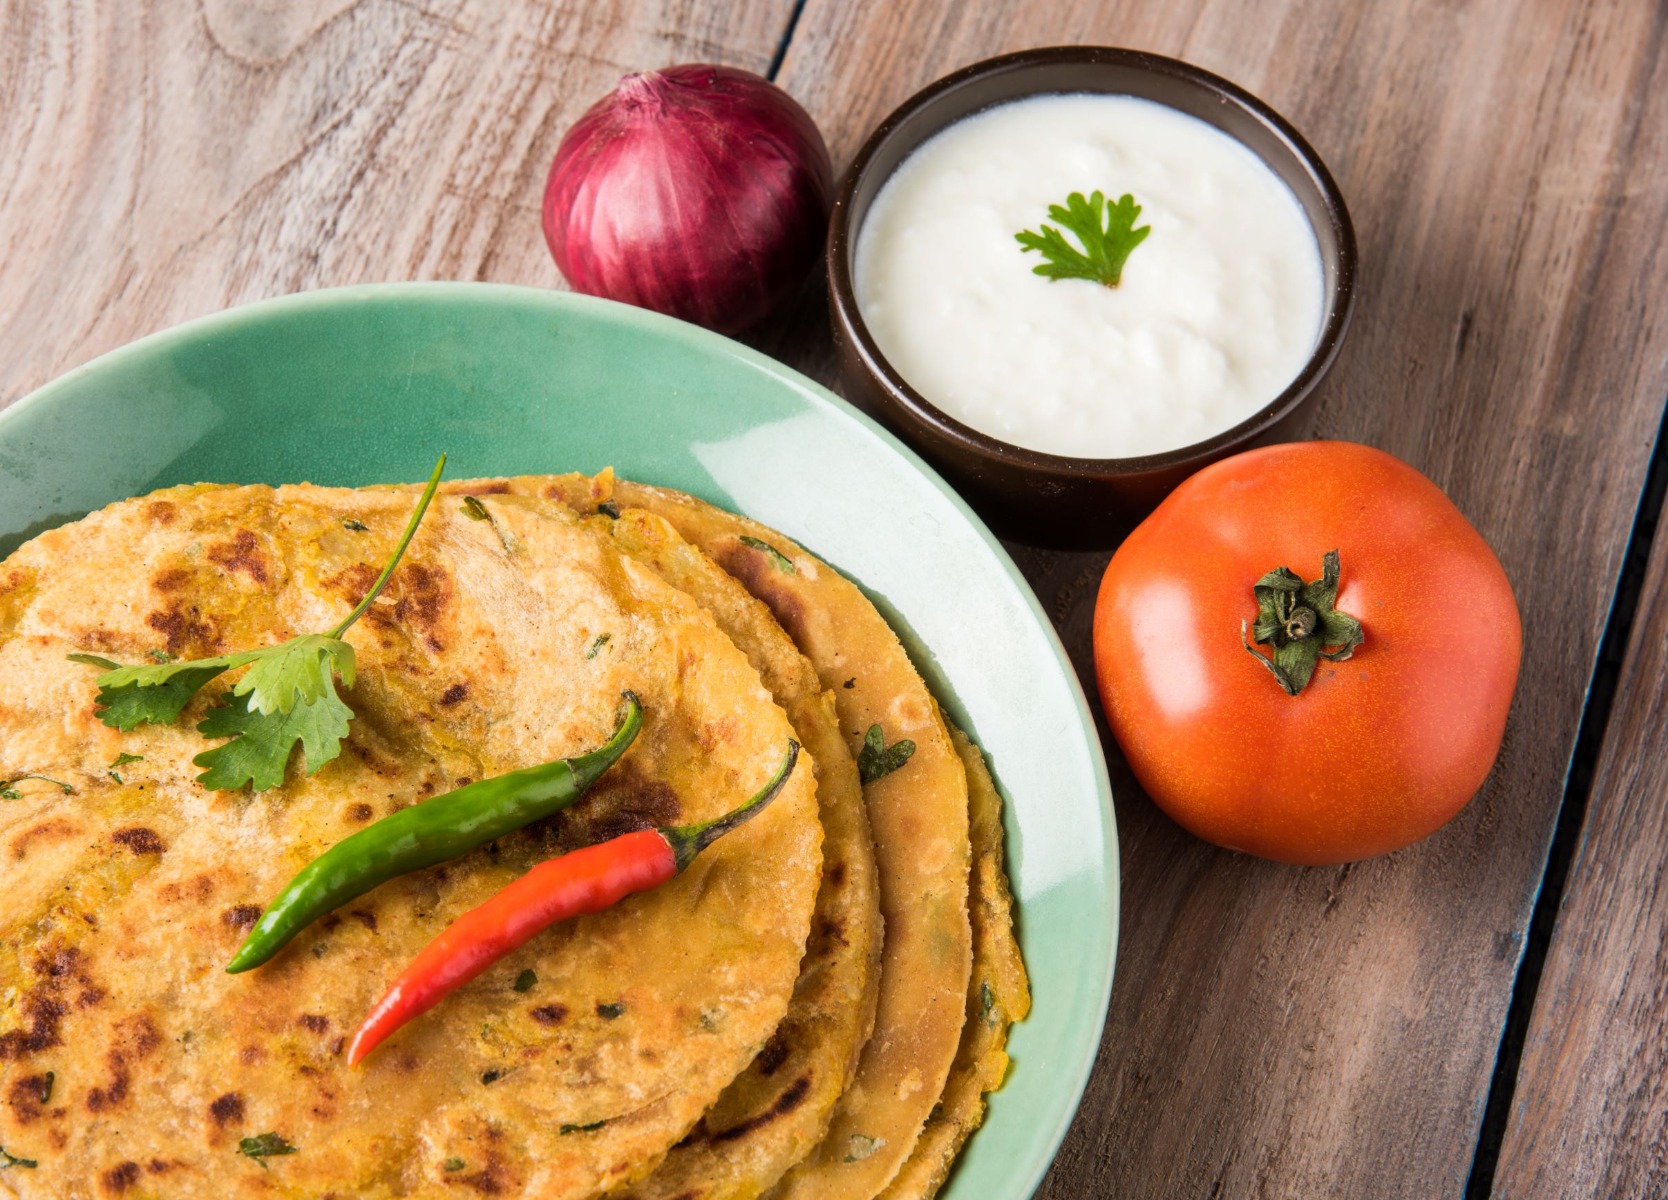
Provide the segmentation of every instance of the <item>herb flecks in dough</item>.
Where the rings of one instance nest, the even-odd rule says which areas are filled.
[[[62,793],[67,795],[75,793],[72,786],[59,780],[38,774],[23,774],[0,780],[0,800],[17,800],[22,798],[22,793],[16,785],[31,780],[53,784],[61,789]]]
[[[242,1138],[239,1143],[238,1152],[256,1161],[265,1169],[267,1165],[264,1160],[270,1157],[291,1155],[297,1153],[297,1148],[275,1132],[266,1132],[256,1136]]]
[[[787,574],[797,574],[797,570],[791,560],[773,546],[759,538],[748,535],[742,535],[739,539],[742,544],[767,556],[777,569]]]
[[[882,727],[877,723],[870,726],[857,756],[857,764],[862,784],[869,784],[897,770],[906,764],[915,751],[915,743],[908,739],[900,739],[889,746],[885,744]]]

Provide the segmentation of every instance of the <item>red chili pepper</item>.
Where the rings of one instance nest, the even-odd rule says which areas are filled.
[[[629,895],[659,886],[685,869],[704,848],[763,809],[785,785],[797,760],[800,745],[790,739],[788,751],[776,774],[759,793],[725,816],[693,825],[641,830],[543,862],[480,905],[457,918],[416,956],[368,1014],[348,1049],[348,1063],[355,1066],[388,1036],[557,921],[602,911]]]

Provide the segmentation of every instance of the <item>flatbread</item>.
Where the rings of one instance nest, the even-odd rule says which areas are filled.
[[[625,509],[618,518],[594,517],[620,548],[700,603],[754,666],[817,762],[819,812],[824,831],[822,880],[800,977],[785,1017],[759,1055],[652,1174],[624,1190],[619,1200],[709,1200],[759,1196],[824,1135],[836,1103],[850,1080],[873,1026],[880,979],[881,924],[878,883],[869,824],[854,760],[841,735],[832,696],[765,607],[662,519],[641,509]]]
[[[514,490],[541,493],[586,510],[604,503],[654,512],[714,559],[770,609],[835,697],[841,726],[855,755],[870,725],[880,723],[887,746],[907,738],[917,747],[905,766],[863,787],[875,838],[885,930],[881,984],[874,1031],[825,1137],[769,1194],[787,1200],[869,1200],[887,1186],[908,1158],[942,1092],[960,1043],[971,971],[971,929],[968,912],[969,836],[966,773],[935,703],[894,633],[856,585],[774,530],[673,491],[617,480],[607,472],[593,479],[572,475],[510,480]]]
[[[94,717],[95,670],[64,661],[77,648],[137,662],[151,649],[190,658],[330,628],[370,584],[410,511],[409,494],[300,488],[183,488],[120,504],[37,538],[0,566],[0,779],[30,771],[68,782],[73,796],[32,780],[0,806],[0,1146],[39,1165],[0,1173],[0,1190],[26,1197],[421,1197],[464,1194],[587,1198],[649,1169],[756,1056],[788,1009],[821,876],[814,764],[807,758],[768,811],[716,844],[679,878],[603,913],[554,927],[399,1033],[350,1075],[341,1043],[400,966],[451,919],[554,851],[610,832],[715,816],[758,788],[779,764],[792,728],[744,657],[694,602],[578,522],[485,498],[489,522],[437,501],[389,589],[348,636],[360,655],[351,736],[337,760],[259,796],[207,792],[194,783],[201,696],[178,724],[117,734]],[[377,816],[463,782],[587,749],[608,737],[623,687],[643,697],[645,728],[626,756],[570,814],[450,864],[391,882],[313,927],[266,967],[235,977],[221,969],[259,907],[310,857]],[[297,1152],[259,1162],[238,1153],[239,1139],[273,1131]],[[511,985],[527,969],[537,980],[525,993]]]
[[[1012,899],[1003,863],[1002,800],[979,749],[958,729],[951,727],[952,737],[966,769],[969,784],[973,862],[970,899],[974,961],[961,1044],[942,1095],[909,1159],[882,1195],[882,1200],[927,1200],[940,1190],[968,1136],[982,1123],[986,1112],[985,1095],[1001,1087],[1010,1065],[1005,1046],[1011,1024],[1027,1017],[1030,1007],[1028,980],[1013,929]]]

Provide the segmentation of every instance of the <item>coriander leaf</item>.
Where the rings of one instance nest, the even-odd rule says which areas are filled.
[[[781,552],[764,540],[748,535],[744,535],[739,538],[741,543],[766,555],[777,569],[789,574],[797,574],[794,564]]]
[[[442,1165],[444,1171],[451,1173],[459,1172],[465,1169],[467,1163],[462,1158],[454,1156],[446,1159]]]
[[[620,516],[620,509],[616,502],[611,500],[602,502],[597,505],[598,512],[617,520]]]
[[[559,1125],[559,1135],[567,1135],[579,1132],[593,1131],[602,1127],[607,1123],[606,1119],[584,1124],[574,1124],[564,1123]]]
[[[531,990],[537,983],[537,974],[531,969],[524,969],[517,976],[513,985],[514,990],[519,993],[525,993]]]
[[[270,1157],[289,1155],[298,1152],[296,1148],[275,1132],[266,1132],[257,1136],[241,1138],[238,1152],[257,1161],[265,1168],[266,1164],[260,1160]]]
[[[250,710],[264,715],[289,713],[297,704],[313,705],[335,691],[332,670],[340,674],[344,686],[352,688],[355,677],[355,655],[351,645],[332,635],[302,635],[277,646],[250,653],[253,657],[249,669],[233,688],[233,695],[248,696]]]
[[[616,1020],[625,1013],[626,1009],[624,1003],[599,1003],[594,1007],[598,1016],[606,1020]]]
[[[472,520],[481,521],[490,520],[490,515],[483,504],[475,496],[465,496],[460,504],[461,511]]]
[[[600,634],[593,640],[585,656],[587,660],[594,659],[601,650],[611,639],[611,633],[605,632]]]
[[[331,688],[316,701],[298,703],[288,712],[261,713],[249,709],[250,696],[234,696],[229,703],[210,709],[196,729],[207,737],[229,737],[233,740],[198,754],[192,762],[205,769],[196,781],[213,790],[235,790],[251,783],[257,792],[281,785],[294,746],[300,741],[305,755],[307,772],[311,775],[339,754],[341,740],[347,736],[352,711]]]
[[[1127,257],[1150,233],[1150,226],[1133,227],[1142,210],[1126,192],[1115,204],[1107,206],[1103,193],[1095,190],[1087,199],[1077,191],[1068,196],[1066,206],[1049,205],[1048,216],[1076,235],[1083,249],[1073,246],[1059,229],[1043,223],[1040,234],[1029,229],[1014,235],[1024,252],[1038,251],[1047,261],[1033,268],[1033,273],[1053,279],[1081,278],[1117,288]]]
[[[0,1170],[14,1167],[28,1169],[36,1169],[39,1163],[35,1160],[24,1158],[8,1153],[4,1148],[0,1146]]]
[[[342,519],[342,524],[345,530],[356,532],[361,532],[366,531],[368,527],[364,524],[356,519],[350,517]]]
[[[105,673],[98,677],[97,715],[106,726],[126,731],[144,723],[168,724],[174,721],[201,688],[222,673],[248,660],[248,655],[146,665],[123,666],[93,655],[71,654],[69,660],[105,668]]]
[[[886,747],[881,726],[877,723],[870,726],[857,756],[857,762],[861,783],[868,784],[882,778],[903,766],[915,752],[915,743],[908,739],[901,739]]]
[[[144,722],[171,723],[204,685],[224,672],[246,664],[249,668],[231,691],[229,702],[207,713],[197,729],[210,736],[245,736],[258,731],[261,736],[234,751],[225,745],[205,752],[193,761],[212,769],[198,780],[207,786],[230,790],[256,779],[256,791],[280,785],[293,742],[304,739],[309,774],[337,755],[352,714],[336,693],[335,673],[351,688],[355,678],[355,654],[350,644],[333,635],[302,635],[281,644],[210,659],[151,665],[119,666],[99,677],[99,716],[104,723],[124,731]],[[103,666],[106,660],[75,654],[75,660]],[[220,782],[236,776],[238,783]]]

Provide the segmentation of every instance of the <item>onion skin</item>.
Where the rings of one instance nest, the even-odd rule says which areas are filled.
[[[565,134],[550,169],[543,205],[543,229],[557,266],[574,290],[652,309],[729,334],[755,324],[799,289],[821,254],[832,200],[832,169],[826,146],[811,117],[790,96],[756,74],[728,67],[690,64],[624,77],[615,91],[591,107]]]

